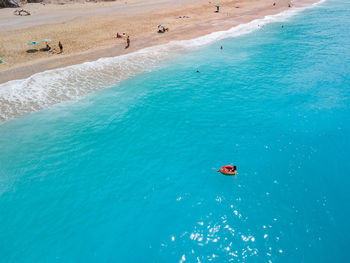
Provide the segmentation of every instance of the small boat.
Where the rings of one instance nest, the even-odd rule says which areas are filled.
[[[216,171],[219,172],[220,172],[225,175],[232,176],[234,175],[236,178],[237,171],[236,166],[226,165],[224,166],[220,169]]]

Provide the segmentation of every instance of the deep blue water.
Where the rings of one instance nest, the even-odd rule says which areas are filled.
[[[251,34],[218,42],[167,62],[154,71],[141,74],[114,87],[88,96],[81,100],[66,103],[0,125],[0,262],[287,262],[345,262],[349,261],[350,170],[350,1],[331,0],[281,23],[270,24]],[[219,174],[215,170],[226,164],[238,165],[238,179]]]

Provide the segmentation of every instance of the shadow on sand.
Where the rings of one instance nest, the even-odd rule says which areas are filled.
[[[35,53],[39,51],[36,49],[30,49],[25,52],[30,53]]]

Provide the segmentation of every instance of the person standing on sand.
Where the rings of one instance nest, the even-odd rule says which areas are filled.
[[[64,52],[63,51],[63,46],[61,42],[59,41],[58,45],[60,50],[60,53]]]
[[[129,48],[130,44],[130,38],[128,35],[126,40],[127,44],[125,48]]]
[[[130,39],[128,35],[127,37],[127,41],[126,39],[127,43],[127,44],[125,48],[129,48],[130,44]]]

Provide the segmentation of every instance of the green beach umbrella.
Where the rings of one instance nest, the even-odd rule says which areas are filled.
[[[158,27],[159,28],[167,26],[164,24],[160,24]]]
[[[0,57],[0,63],[4,62],[3,61],[2,57],[1,59]]]
[[[220,5],[216,5],[216,7],[220,7]]]
[[[40,44],[40,42],[34,41],[30,42],[28,42],[27,45],[36,45]]]
[[[42,42],[51,42],[51,39],[43,39]]]

